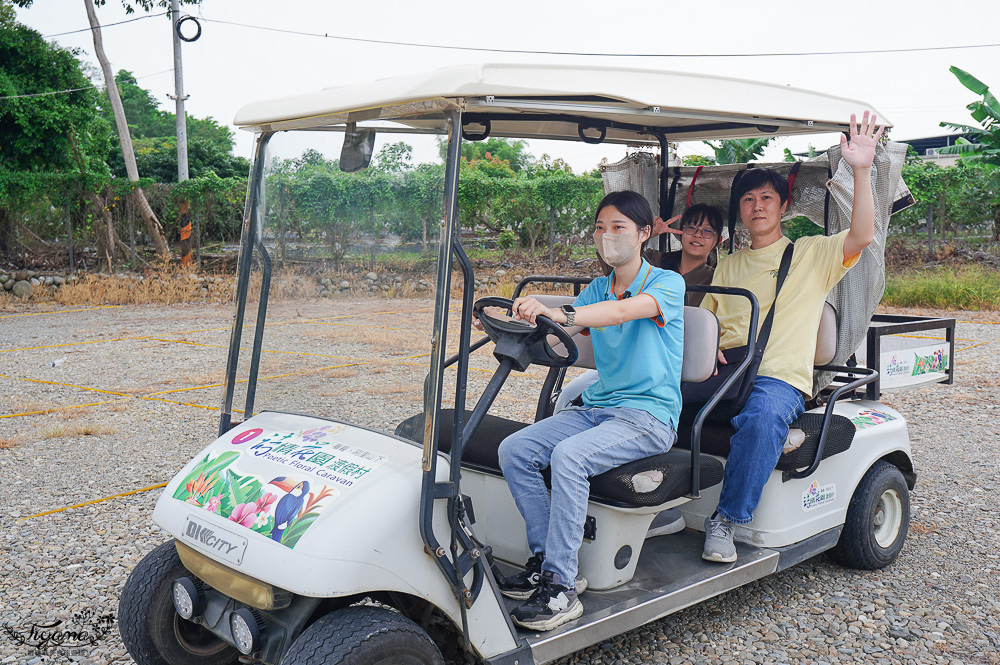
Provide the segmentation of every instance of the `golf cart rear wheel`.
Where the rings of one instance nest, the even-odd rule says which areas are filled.
[[[438,648],[424,630],[411,620],[390,610],[371,606],[352,606],[326,614],[310,626],[297,638],[281,661],[281,665],[402,665],[443,665],[444,661]]]
[[[859,484],[850,502],[845,523],[839,542],[831,552],[831,556],[842,565],[858,569],[873,570],[887,566],[896,559],[902,548],[906,538],[910,517],[910,505],[907,485],[899,469],[886,461],[878,461],[868,471]]]
[[[161,545],[145,556],[133,570],[123,589],[119,606],[119,630],[126,648],[138,665],[229,665],[237,661],[239,654],[236,649],[199,625],[181,618],[174,608],[172,597],[172,583],[180,577],[190,575],[178,557],[173,540]]]

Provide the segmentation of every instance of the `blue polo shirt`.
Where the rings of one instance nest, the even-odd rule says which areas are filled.
[[[681,408],[680,382],[683,354],[683,301],[686,285],[679,274],[653,267],[644,259],[637,276],[627,289],[633,297],[653,297],[661,314],[655,318],[634,320],[618,326],[591,328],[590,333],[599,380],[584,391],[582,397],[584,405],[590,407],[628,407],[646,411],[662,422],[676,428]],[[582,306],[616,298],[613,291],[615,273],[596,278],[575,298],[574,306]]]

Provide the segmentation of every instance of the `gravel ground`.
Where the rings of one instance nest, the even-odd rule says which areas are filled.
[[[155,489],[73,508],[66,507],[161,484],[215,436],[232,308],[207,306],[68,308],[25,306],[0,314],[0,556],[0,663],[130,663],[114,626],[105,634],[99,616],[116,613],[119,593],[131,568],[165,538],[149,517],[159,492]],[[1000,414],[993,395],[1000,382],[1000,316],[957,312],[958,383],[884,395],[883,401],[907,415],[918,472],[909,540],[898,561],[886,570],[864,573],[841,568],[822,556],[576,654],[563,662],[602,665],[654,662],[817,663],[1000,663],[1000,541],[995,495],[1000,482]],[[432,302],[357,299],[273,304],[266,341],[256,408],[274,406],[321,415],[345,415],[362,424],[388,428],[421,408],[417,387],[425,377]],[[17,641],[24,627],[58,620],[97,631],[94,644],[44,656]],[[495,406],[500,414],[529,420],[534,410],[530,389],[543,375],[535,369],[513,378]],[[475,354],[469,394],[484,387],[495,362],[486,350]]]

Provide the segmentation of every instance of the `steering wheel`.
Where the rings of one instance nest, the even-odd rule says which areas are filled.
[[[578,359],[578,349],[572,338],[563,327],[544,316],[537,316],[535,325],[524,321],[499,319],[484,312],[485,308],[492,307],[502,308],[510,312],[513,304],[513,300],[497,297],[484,297],[475,302],[473,312],[482,324],[484,331],[495,343],[494,355],[499,360],[506,358],[512,360],[519,371],[524,371],[532,363],[550,367],[568,367]],[[560,356],[549,342],[549,335],[553,335],[561,343],[565,350],[565,354]]]

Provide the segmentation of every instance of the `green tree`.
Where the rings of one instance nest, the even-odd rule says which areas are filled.
[[[949,69],[962,85],[982,98],[967,105],[970,114],[980,127],[942,121],[941,126],[953,128],[967,133],[973,140],[959,139],[957,145],[942,148],[941,152],[948,154],[959,154],[962,162],[971,165],[979,165],[985,168],[990,190],[993,194],[991,203],[994,228],[993,232],[994,240],[1000,241],[1000,103],[990,91],[989,86],[964,70],[954,66]]]
[[[104,50],[101,28],[94,7],[103,5],[106,0],[84,0],[85,8],[90,26],[96,55],[104,77],[107,93],[113,110],[113,114],[128,178],[133,183],[129,195],[138,210],[157,249],[157,253],[164,259],[169,258],[169,250],[159,221],[151,208],[143,190],[139,185],[139,175],[127,120],[110,62]],[[134,13],[136,6],[147,11],[155,6],[164,7],[169,6],[169,0],[121,0],[127,13]],[[12,0],[17,6],[30,7],[35,0]],[[183,4],[192,4],[198,0],[179,0]]]
[[[570,171],[554,168],[543,171],[536,171],[533,178],[535,197],[543,204],[546,217],[543,232],[548,231],[550,265],[554,262],[555,252],[554,240],[556,233],[567,234],[576,234],[591,228],[593,212],[604,193],[602,179],[586,176],[575,176]],[[536,240],[532,235],[531,246],[534,250]]]
[[[404,142],[398,142],[385,145],[374,158],[375,168],[388,172],[395,173],[399,173],[408,170],[411,166],[413,147]]]
[[[483,160],[493,160],[506,161],[511,171],[518,172],[532,165],[533,158],[527,151],[527,143],[522,140],[517,140],[491,137],[483,141],[463,141],[461,149],[461,155],[466,161],[471,162]],[[447,141],[439,140],[438,145],[440,158],[445,161],[447,149]]]
[[[729,164],[746,163],[759,158],[767,146],[776,137],[763,137],[761,138],[723,140],[717,143],[712,141],[704,141],[713,151],[715,164]]]
[[[16,22],[9,10],[0,14],[0,98],[0,155],[0,255],[11,252],[17,209],[49,194],[62,197],[57,203],[68,202],[68,196],[86,187],[90,192],[104,185],[107,169],[102,159],[111,138],[110,129],[97,110],[97,96],[73,52],[45,41],[38,32]]]
[[[714,159],[703,155],[689,155],[681,158],[682,166],[706,166],[715,165],[716,163]]]
[[[463,160],[459,182],[458,199],[460,218],[466,228],[481,225],[495,233],[500,233],[505,227],[504,216],[511,198],[515,195],[517,175],[506,160],[491,157],[469,161]]]
[[[152,93],[139,85],[131,72],[121,69],[115,77],[133,140],[137,168],[142,175],[158,182],[168,183],[177,182],[176,114],[160,109]],[[220,125],[211,118],[199,118],[189,117],[187,121],[189,172],[192,179],[212,172],[222,179],[246,176],[250,167],[249,160],[231,154],[234,138],[232,131]],[[107,160],[114,176],[127,178],[127,170],[121,151],[110,151]],[[109,122],[113,122],[113,114],[107,94],[102,96],[102,108]]]
[[[403,173],[398,184],[397,200],[405,215],[397,224],[397,231],[406,238],[420,237],[421,241],[422,251],[426,252],[429,248],[431,224],[443,216],[443,200],[444,166],[440,164],[421,164]]]

